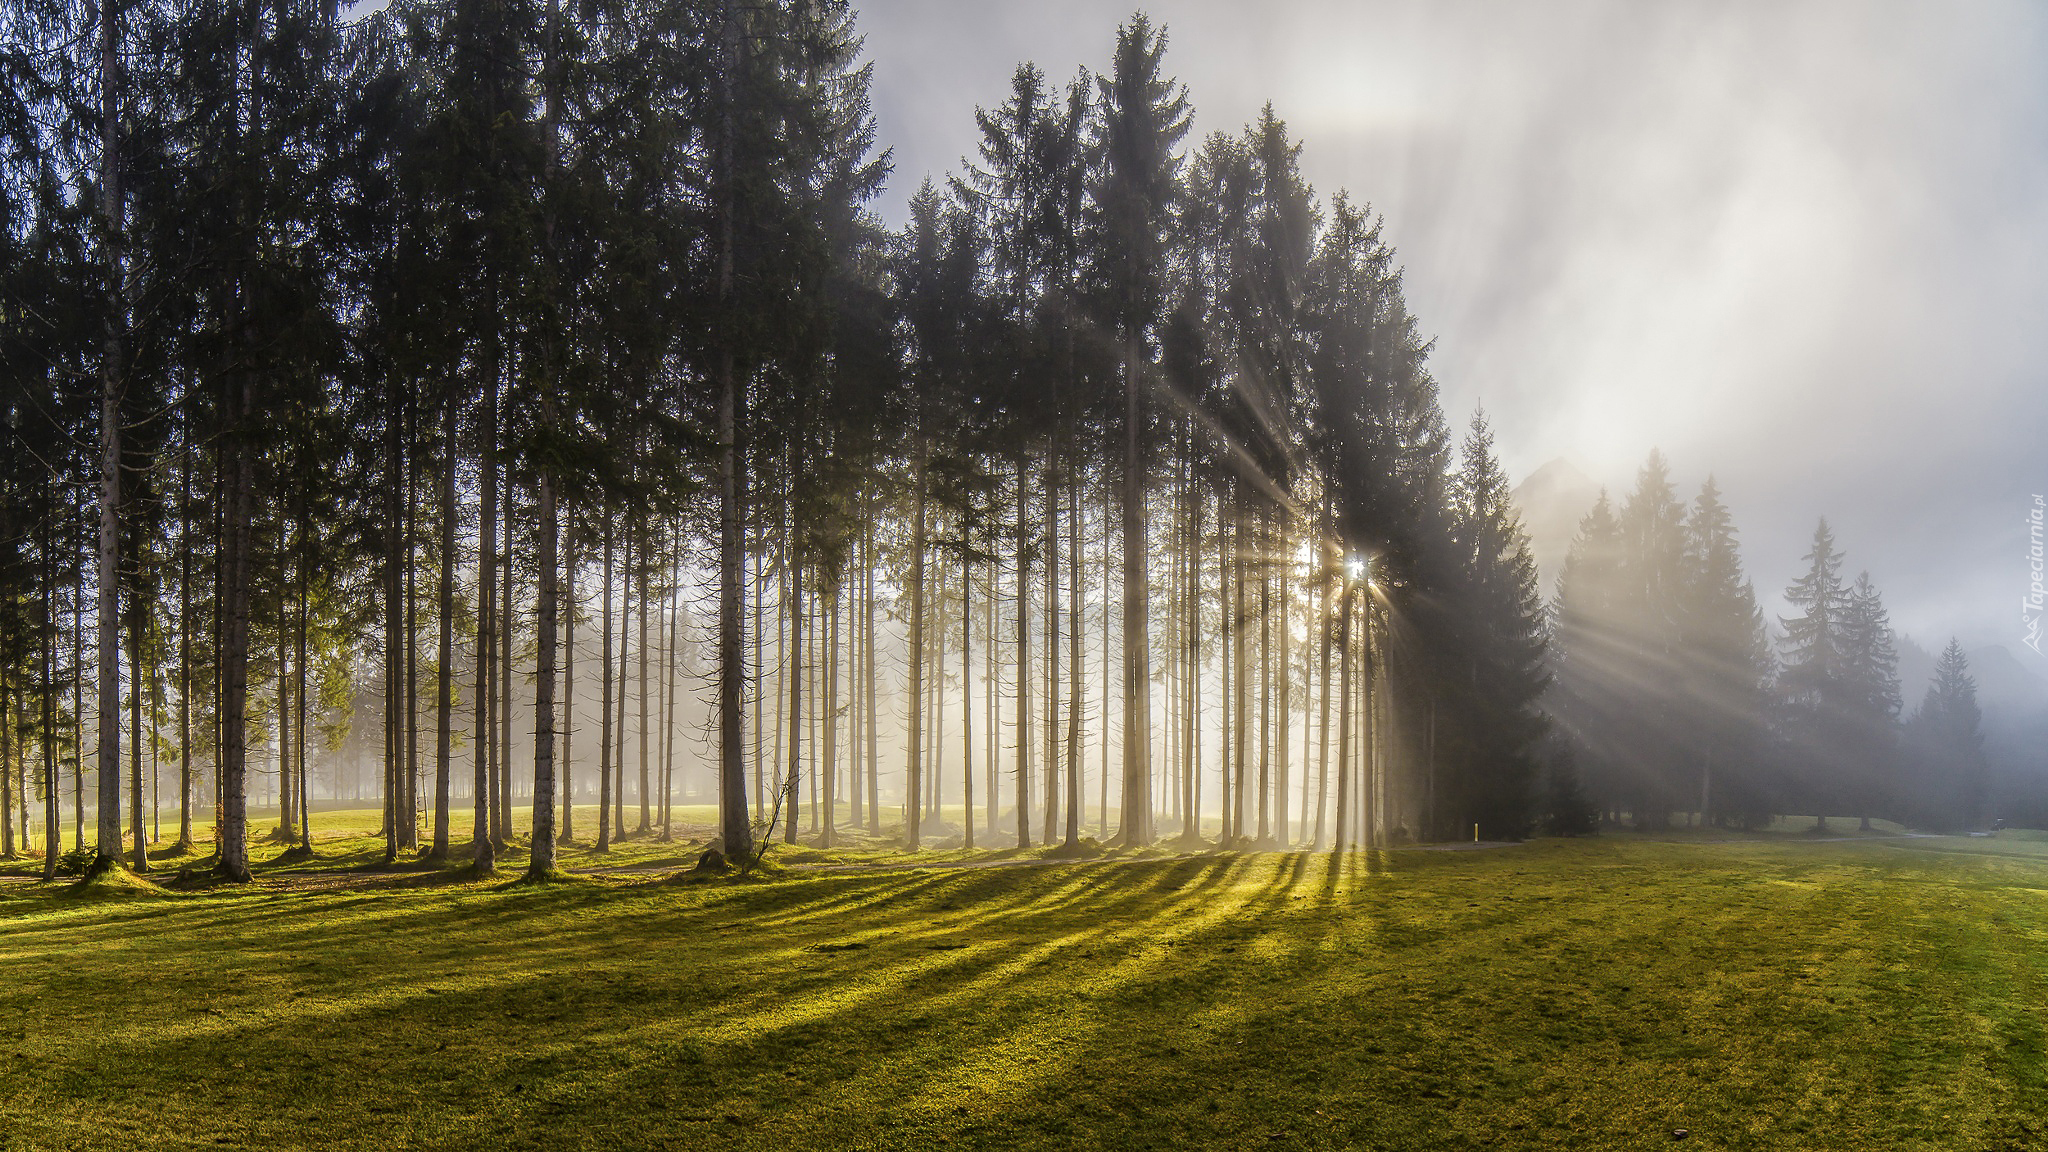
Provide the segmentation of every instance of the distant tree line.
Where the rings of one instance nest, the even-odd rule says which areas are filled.
[[[712,784],[723,852],[743,860],[763,836],[872,834],[1074,844],[1090,824],[1117,843],[1348,844],[1526,830],[1534,812],[1544,624],[1533,571],[1482,419],[1456,454],[1379,219],[1341,194],[1319,203],[1297,173],[1298,145],[1275,114],[1192,147],[1189,95],[1164,70],[1165,36],[1140,14],[1119,30],[1108,69],[1058,85],[1027,64],[980,124],[977,162],[918,193],[899,233],[868,208],[884,179],[851,10],[835,0],[400,3],[351,24],[330,3],[31,0],[5,9],[0,275],[0,796],[5,853],[41,844],[53,873],[63,838],[145,868],[147,841],[213,839],[220,873],[247,878],[251,794],[275,798],[274,838],[309,852],[314,799],[341,794],[340,756],[374,761],[388,858],[415,851],[490,867],[529,799],[531,870],[546,873],[558,842],[668,833],[679,772]],[[571,800],[596,794],[596,828],[575,825]],[[698,715],[705,762],[677,744]]]
[[[1759,827],[1781,813],[1855,817],[1866,831],[1873,817],[1934,829],[1974,826],[1988,819],[1978,705],[1963,649],[1951,640],[1923,701],[1903,723],[1898,650],[1881,595],[1866,571],[1848,581],[1831,528],[1821,520],[1805,558],[1806,569],[1784,593],[1794,612],[1770,629],[1741,563],[1736,530],[1711,476],[1689,506],[1678,501],[1663,456],[1653,452],[1619,509],[1604,494],[1584,520],[1567,556],[1551,608],[1553,688],[1545,703],[1559,721],[1552,745],[1551,820],[1574,829],[1590,827],[1593,814],[1655,828],[1681,817],[1729,826]]]

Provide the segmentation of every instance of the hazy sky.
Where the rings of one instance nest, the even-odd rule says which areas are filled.
[[[1885,592],[1897,626],[1935,647],[1953,630],[1969,645],[2018,645],[2027,502],[2048,486],[2048,5],[1987,0],[1946,3],[1485,3],[1166,0],[1146,9],[1170,30],[1169,68],[1191,87],[1199,133],[1240,128],[1268,98],[1304,144],[1303,170],[1322,195],[1343,188],[1380,209],[1405,264],[1411,305],[1437,342],[1433,365],[1456,423],[1483,400],[1510,470],[1519,477],[1557,456],[1621,490],[1652,445],[1664,450],[1687,497],[1712,470],[1738,515],[1750,569],[1773,612],[1821,513],[1832,520],[1853,572],[1866,566]],[[895,149],[896,171],[883,208],[893,222],[921,178],[954,170],[974,143],[972,108],[1000,102],[1015,63],[1030,58],[1057,79],[1104,64],[1126,5],[1068,1],[870,0],[861,6],[883,143]]]

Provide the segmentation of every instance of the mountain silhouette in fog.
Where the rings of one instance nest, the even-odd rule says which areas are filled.
[[[1976,682],[1978,703],[1986,710],[1987,720],[2048,708],[2048,683],[2021,664],[2008,648],[2000,645],[1988,645],[1966,651],[1970,674]],[[1909,714],[1921,701],[1935,672],[1935,656],[1912,636],[1900,636],[1898,677],[1905,711]]]
[[[1539,467],[1512,490],[1512,500],[1520,513],[1541,578],[1540,589],[1546,600],[1555,593],[1555,582],[1583,517],[1594,507],[1602,488],[1567,459],[1557,458]]]

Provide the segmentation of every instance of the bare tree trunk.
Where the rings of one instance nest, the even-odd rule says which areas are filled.
[[[436,745],[435,828],[430,858],[435,861],[445,861],[449,855],[451,778],[454,636],[454,592],[456,545],[456,406],[451,396],[443,414],[442,442],[447,455],[441,477],[440,508],[440,559],[438,579],[438,638],[436,684]]]
[[[5,810],[0,810],[0,823],[12,824],[18,811],[19,825],[18,829],[19,851],[25,854],[33,855],[29,793],[28,749],[24,741],[17,749],[10,779],[13,785],[14,804]],[[13,717],[17,724],[25,725],[28,705],[22,689],[15,688]],[[0,677],[0,695],[7,691],[4,677]]]
[[[611,845],[611,806],[613,742],[613,697],[612,654],[614,631],[613,627],[614,527],[608,498],[602,510],[601,645],[601,687],[600,778],[596,851],[607,852]]]
[[[481,366],[483,401],[479,432],[480,509],[479,520],[475,721],[472,736],[475,747],[473,853],[474,870],[486,874],[495,870],[495,846],[492,838],[490,795],[494,778],[492,752],[495,746],[493,652],[497,631],[494,620],[496,566],[497,488],[496,458],[498,373],[499,369],[497,339],[494,332],[484,342],[485,361]]]
[[[129,789],[131,831],[133,835],[131,868],[138,873],[148,871],[147,832],[143,814],[144,802],[142,783],[142,709],[143,701],[141,669],[145,609],[141,599],[142,589],[138,578],[138,586],[131,590],[129,635],[130,723],[131,727]],[[140,566],[147,567],[147,558],[142,556]]]
[[[746,804],[744,770],[745,738],[742,709],[747,680],[742,633],[744,538],[741,437],[744,400],[734,361],[734,351],[728,342],[718,354],[719,406],[718,410],[720,543],[719,660],[720,788],[721,839],[726,856],[743,861],[750,859],[753,845]],[[728,0],[722,17],[722,117],[717,144],[720,178],[717,185],[718,295],[721,306],[730,308],[734,289],[734,122],[735,84],[744,42],[733,3]]]
[[[810,792],[809,831],[815,835],[819,830],[819,811],[822,737],[824,718],[822,700],[824,673],[823,662],[818,657],[819,644],[829,630],[824,620],[824,595],[818,594],[811,597],[810,647],[805,669],[805,686],[809,706],[805,713],[809,746],[812,750],[812,769],[805,783]]]
[[[418,528],[416,471],[412,444],[416,438],[409,435],[405,466],[406,516],[404,555],[405,561],[405,635],[404,670],[405,750],[402,810],[404,817],[400,832],[400,848],[417,850],[418,807],[417,784],[419,772],[418,691],[418,659],[419,647],[417,570]]]
[[[1321,608],[1319,614],[1320,641],[1319,744],[1316,812],[1313,850],[1320,851],[1325,847],[1330,758],[1331,657],[1332,641],[1331,592],[1333,583],[1324,552],[1327,546],[1319,542],[1318,559],[1323,564],[1318,576],[1321,589]]]
[[[1352,762],[1352,675],[1353,657],[1352,634],[1352,591],[1347,582],[1343,589],[1338,622],[1338,641],[1340,656],[1340,678],[1337,791],[1335,821],[1336,834],[1333,849],[1340,853],[1346,851],[1351,809],[1350,785]]]
[[[191,458],[188,428],[181,454],[179,633],[180,833],[177,845],[179,853],[189,853],[193,847],[191,812],[192,775],[191,739],[192,651],[191,476]],[[0,811],[0,822],[4,822],[4,811]]]
[[[1017,578],[1016,616],[1017,650],[1016,656],[1018,713],[1014,723],[1017,736],[1016,798],[1017,848],[1024,849],[1031,845],[1029,788],[1032,727],[1030,704],[1031,688],[1029,578],[1029,531],[1027,517],[1028,475],[1026,458],[1021,454],[1017,458],[1016,479],[1016,556]]]
[[[578,604],[576,588],[576,574],[581,560],[574,531],[574,515],[570,512],[565,551],[562,621],[564,635],[563,648],[564,686],[559,771],[561,802],[560,825],[556,843],[569,846],[574,840],[573,810],[575,795],[573,772],[574,692],[574,677]]]
[[[1365,634],[1363,638],[1363,684],[1365,699],[1362,711],[1364,748],[1363,755],[1364,787],[1361,791],[1361,813],[1367,820],[1362,841],[1365,847],[1384,847],[1386,838],[1383,778],[1380,751],[1380,742],[1383,728],[1378,713],[1378,655],[1375,644],[1374,610],[1369,591],[1365,603]]]
[[[555,676],[557,649],[557,568],[558,532],[556,503],[551,470],[543,464],[537,476],[539,554],[535,761],[528,877],[543,879],[556,869],[555,810]],[[543,392],[542,419],[544,426],[553,425],[553,395]]]
[[[299,598],[295,635],[296,648],[294,664],[297,681],[294,697],[297,714],[294,730],[296,734],[295,763],[297,774],[296,790],[299,800],[299,849],[310,855],[310,795],[306,752],[309,711],[307,688],[309,680],[307,661],[309,604],[307,586],[311,572],[307,554],[309,528],[301,511],[298,566],[299,570],[298,588]]]
[[[649,669],[650,647],[648,639],[649,618],[660,612],[650,588],[653,572],[652,551],[643,547],[649,553],[643,557],[639,575],[639,656],[636,686],[638,691],[637,728],[637,758],[638,768],[637,795],[639,818],[635,835],[646,836],[651,832],[650,744],[650,711],[659,705],[658,687],[650,685]],[[646,541],[648,532],[643,527],[641,540]],[[652,687],[657,699],[649,701]]]
[[[11,708],[11,686],[4,669],[0,669],[0,858],[11,860],[17,857],[15,842],[13,816],[18,775],[12,738],[15,718]],[[4,513],[0,513],[0,532],[6,528]]]
[[[123,386],[128,291],[125,252],[125,219],[119,127],[121,83],[116,2],[104,0],[99,5],[101,114],[100,164],[102,240],[112,283],[100,375],[100,475],[97,585],[99,674],[98,827],[98,864],[116,863],[121,853],[120,802],[119,562],[120,558],[121,469],[120,402]]]
[[[765,795],[765,750],[761,736],[764,731],[764,693],[757,682],[752,693],[754,739],[749,742],[753,774],[752,795],[755,806],[762,806]],[[765,542],[760,542],[753,555],[752,583],[753,647],[758,666],[765,652]]]
[[[1069,592],[1068,607],[1068,706],[1066,744],[1067,796],[1064,843],[1069,849],[1078,848],[1083,803],[1081,769],[1081,719],[1083,708],[1083,639],[1081,609],[1082,593],[1080,497],[1080,472],[1076,467],[1068,475],[1068,518],[1067,551]]]
[[[499,625],[497,735],[499,747],[495,758],[494,799],[492,818],[494,847],[503,850],[512,834],[511,805],[512,778],[511,772],[514,714],[513,669],[515,646],[513,535],[515,495],[508,467],[501,501],[502,537]]]
[[[1259,516],[1253,542],[1258,564],[1260,625],[1259,648],[1259,727],[1258,830],[1255,841],[1262,848],[1271,847],[1272,741],[1273,736],[1271,643],[1272,621],[1271,575],[1271,531],[1267,516],[1262,512]]]
[[[636,560],[645,561],[639,555],[642,537],[637,526],[627,532],[620,574],[621,622],[619,639],[620,651],[617,667],[615,779],[612,789],[611,814],[614,843],[626,840],[625,803],[626,761],[626,717],[628,693],[627,681],[631,664],[634,601],[633,594],[633,573]],[[637,604],[643,614],[645,604]]]
[[[1231,597],[1232,559],[1231,555],[1232,527],[1223,494],[1218,492],[1218,609],[1221,635],[1218,652],[1221,675],[1220,696],[1221,739],[1219,763],[1220,845],[1228,845],[1233,837],[1231,806],[1232,791],[1231,786],[1232,767],[1236,756],[1234,674],[1236,623]]]
[[[1231,832],[1233,840],[1245,839],[1244,834],[1250,733],[1249,714],[1249,646],[1245,586],[1246,527],[1241,509],[1233,508],[1231,517],[1233,548],[1230,560],[1232,600],[1230,607],[1233,643],[1229,657],[1233,664],[1233,743],[1231,751]]]
[[[1141,448],[1145,415],[1141,337],[1133,332],[1124,339],[1124,367],[1126,400],[1123,511],[1123,580],[1124,786],[1121,840],[1127,846],[1145,846],[1153,840],[1150,786],[1150,751],[1151,729],[1149,639],[1149,554],[1146,518],[1146,470]]]
[[[919,851],[923,800],[923,733],[925,576],[928,524],[925,460],[921,435],[913,474],[914,508],[910,585],[908,719],[907,775],[905,805],[905,844],[908,851]]]
[[[984,781],[985,833],[992,846],[998,831],[1000,794],[998,785],[999,761],[998,745],[1000,730],[999,703],[995,683],[1000,665],[996,642],[997,630],[997,604],[996,583],[999,573],[992,564],[987,593],[983,598],[984,646],[987,650],[982,678],[984,729]]]
[[[251,880],[247,856],[246,793],[246,725],[253,483],[249,421],[254,413],[249,383],[245,377],[230,385],[232,430],[220,449],[228,455],[225,522],[227,531],[225,543],[221,656],[222,691],[219,701],[222,735],[218,769],[223,811],[218,868],[227,879],[245,884]]]
[[[84,779],[86,771],[84,747],[84,735],[86,730],[85,685],[87,664],[85,642],[86,566],[82,563],[76,568],[73,607],[71,684],[72,688],[72,777],[74,797],[73,848],[82,850],[86,843],[84,836]],[[56,657],[53,653],[53,676]]]
[[[662,739],[663,747],[659,794],[659,819],[662,843],[673,841],[672,810],[676,733],[676,666],[680,639],[681,583],[681,566],[679,558],[671,567],[667,631],[668,641],[662,660],[664,671],[664,694]]]
[[[44,761],[45,845],[42,879],[47,882],[56,879],[60,854],[59,780],[58,776],[56,707],[57,631],[55,611],[45,614],[43,630],[41,692],[42,713],[41,740]],[[47,599],[55,601],[56,579],[52,531],[46,520],[44,545],[45,587]],[[74,636],[76,641],[78,616],[74,615]],[[74,685],[80,669],[74,668]],[[73,846],[82,849],[82,843]]]
[[[945,603],[946,577],[944,562],[942,557],[932,581],[934,591],[930,613],[934,624],[932,643],[931,675],[927,679],[927,702],[933,718],[927,730],[929,735],[925,743],[928,750],[929,766],[926,776],[929,804],[927,814],[934,825],[942,821],[943,764],[942,755],[944,740],[945,696],[943,680],[946,657]]]
[[[402,438],[399,426],[399,390],[395,376],[386,380],[384,421],[384,545],[382,577],[384,643],[383,692],[384,746],[381,795],[382,808],[383,862],[388,865],[396,860],[400,840],[399,829],[402,813],[403,730],[402,725],[404,662],[401,641],[403,622],[402,532],[402,505],[404,482],[401,460]]]
[[[1276,806],[1275,842],[1282,848],[1290,846],[1288,804],[1290,789],[1290,758],[1292,693],[1291,599],[1287,579],[1291,550],[1283,526],[1275,531],[1278,537],[1272,554],[1278,558],[1273,565],[1273,580],[1277,587],[1275,599],[1278,613],[1278,681],[1276,718],[1277,728],[1276,742],[1277,758],[1275,784]]]
[[[555,819],[556,750],[555,679],[557,654],[559,530],[556,497],[551,464],[543,458],[536,470],[538,578],[536,612],[537,645],[535,757],[528,878],[543,879],[555,870],[557,842]],[[560,100],[557,71],[559,43],[559,0],[549,0],[547,10],[547,53],[542,80],[545,92],[546,174],[551,185],[558,171]],[[540,408],[541,435],[551,438],[556,425],[555,333],[551,326],[544,334]],[[551,200],[544,191],[543,242],[553,260],[554,221]]]
[[[782,813],[785,844],[795,844],[801,779],[802,730],[804,721],[803,696],[805,661],[804,638],[803,567],[792,549],[786,562],[789,566],[791,591],[789,649],[786,655],[788,699],[788,730],[787,767],[783,782]]]
[[[759,739],[765,743],[773,740],[770,764],[771,794],[763,797],[762,810],[767,819],[778,821],[783,790],[784,742],[787,730],[787,678],[791,673],[790,645],[788,639],[788,626],[792,600],[790,592],[789,531],[786,513],[776,518],[777,543],[775,615],[775,650],[773,690],[774,710],[772,734],[764,732]]]
[[[19,835],[20,849],[24,854],[33,855],[34,848],[31,828],[30,781],[27,749],[25,745],[18,749],[15,780],[16,807],[19,813]],[[23,689],[17,687],[15,694],[15,715],[25,723],[28,708]],[[45,779],[52,788],[48,800],[54,802],[56,796],[54,776]],[[54,821],[55,806],[52,802],[51,811]],[[8,813],[0,813],[0,817],[6,817]]]
[[[942,676],[944,653],[942,644],[934,644],[931,635],[925,636],[926,662],[934,671],[925,677],[919,705],[925,717],[920,795],[924,822],[937,820],[938,794],[937,772],[939,757],[934,746],[940,743],[939,729],[932,719],[942,701],[937,685]],[[943,570],[928,577],[937,590],[929,610],[941,625],[944,617],[943,600]]]
[[[839,696],[840,626],[840,583],[836,581],[828,593],[826,602],[830,617],[826,659],[823,670],[824,680],[821,719],[823,733],[822,762],[818,777],[821,793],[820,802],[813,810],[820,813],[821,846],[831,849],[836,818],[837,748],[837,713]]]
[[[849,805],[849,828],[858,830],[863,820],[863,768],[860,750],[863,742],[863,685],[865,677],[864,651],[859,623],[860,616],[866,611],[866,581],[864,577],[852,587],[848,603],[848,674],[849,696],[848,709],[849,723],[847,796]],[[867,554],[864,536],[855,542],[859,565],[864,573],[872,561]]]
[[[1427,793],[1424,838],[1434,840],[1441,836],[1437,817],[1435,748],[1436,740],[1436,707],[1433,695],[1427,705],[1426,760],[1425,768]]]
[[[1102,574],[1101,681],[1102,691],[1099,789],[1100,836],[1105,842],[1109,837],[1109,796],[1110,760],[1109,747],[1111,703],[1111,650],[1110,591],[1113,575],[1114,553],[1111,536],[1110,511],[1105,500],[1102,522]]]
[[[293,795],[291,790],[290,757],[292,748],[291,695],[289,687],[290,667],[286,645],[285,609],[281,599],[277,620],[276,654],[277,658],[275,707],[279,720],[279,754],[278,759],[280,806],[279,823],[273,831],[273,837],[286,844],[295,827]]]
[[[1188,794],[1188,839],[1199,842],[1202,825],[1202,699],[1201,592],[1203,543],[1201,532],[1202,493],[1191,485],[1188,492],[1189,518],[1189,537],[1186,551],[1189,576],[1186,615],[1189,637],[1187,654],[1188,674],[1188,716],[1186,720],[1189,744],[1186,783]]]
[[[871,834],[880,835],[878,723],[878,692],[877,653],[875,629],[876,601],[874,586],[874,560],[875,554],[873,517],[871,513],[863,517],[866,551],[869,561],[864,567],[867,608],[863,627],[865,632],[866,724],[867,795],[869,830]]]
[[[1060,627],[1059,583],[1060,573],[1056,467],[1049,455],[1045,470],[1044,539],[1046,544],[1044,626],[1046,644],[1045,661],[1045,714],[1044,816],[1041,831],[1041,841],[1050,845],[1056,836],[1060,794],[1059,717],[1059,657]]]
[[[972,677],[972,560],[963,548],[961,568],[962,584],[961,620],[962,624],[962,688],[963,758],[962,762],[963,800],[963,847],[971,851],[974,847],[974,759]]]

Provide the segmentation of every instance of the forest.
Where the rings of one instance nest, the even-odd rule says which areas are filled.
[[[1767,629],[1712,481],[1687,509],[1655,455],[1626,503],[1593,509],[1547,602],[1484,414],[1447,416],[1379,214],[1343,191],[1317,196],[1280,114],[1200,135],[1161,28],[1139,13],[1119,27],[1104,64],[1063,79],[1020,64],[1000,105],[974,110],[978,154],[920,187],[899,230],[873,209],[892,164],[878,139],[854,11],[835,0],[399,4],[356,18],[329,4],[24,1],[5,10],[0,328],[0,854],[41,853],[45,878],[123,863],[147,871],[153,842],[245,882],[252,837],[310,856],[320,808],[380,806],[383,853],[492,869],[514,847],[537,879],[557,872],[556,845],[676,837],[677,806],[715,804],[711,859],[746,869],[772,842],[926,847],[1364,847],[1696,822],[1757,827],[1792,811],[1963,827],[1984,818],[1972,687],[1960,648],[1906,726],[1882,600],[1867,578],[1848,584],[1824,522],[1790,600],[1804,614]]]
[[[55,871],[68,801],[74,842],[146,868],[144,805],[175,810],[179,845],[215,837],[220,872],[245,877],[253,796],[306,851],[317,802],[351,791],[383,805],[386,851],[491,862],[530,800],[532,871],[550,870],[553,840],[666,834],[679,787],[716,796],[721,853],[743,863],[763,840],[891,829],[911,851],[935,837],[1016,845],[1204,838],[1269,847],[1521,832],[1531,813],[1544,618],[1483,419],[1456,446],[1377,216],[1342,195],[1316,201],[1279,116],[1194,141],[1190,95],[1168,75],[1165,33],[1138,15],[1120,28],[1107,67],[1059,82],[1023,64],[964,172],[921,188],[899,233],[868,208],[886,175],[846,4],[398,5],[351,23],[318,6],[17,6],[9,19],[5,534],[8,850],[40,840]]]

